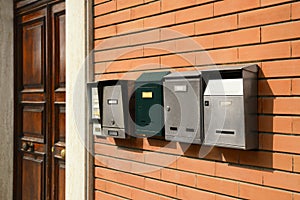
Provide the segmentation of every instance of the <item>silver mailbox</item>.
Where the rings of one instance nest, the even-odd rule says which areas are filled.
[[[133,125],[132,115],[130,111],[134,102],[130,101],[131,97],[134,87],[134,82],[125,80],[112,80],[108,81],[103,81],[99,82],[100,94],[101,118],[102,130],[104,135],[108,137],[121,138],[126,138],[126,133],[129,134],[131,133]]]
[[[202,71],[203,76],[207,85],[204,94],[204,131],[205,135],[204,144],[242,149],[253,149],[258,147],[257,120],[257,73],[258,69],[256,65],[243,66],[225,67],[212,70],[206,70]]]
[[[165,125],[165,139],[171,141],[175,141],[189,143],[201,144],[201,139],[203,123],[202,124],[203,102],[202,104],[203,99],[202,82],[201,73],[197,71],[189,71],[187,72],[175,72],[168,75],[164,77],[164,97],[165,107],[164,111]]]

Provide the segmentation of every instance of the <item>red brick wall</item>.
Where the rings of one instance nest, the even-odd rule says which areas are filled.
[[[194,69],[193,65],[200,67],[211,64],[210,60],[203,59],[203,52],[199,51],[192,45],[186,44],[192,39],[202,46],[210,56],[214,64],[221,65],[252,63],[258,64],[261,70],[259,74],[259,150],[246,151],[223,148],[214,148],[204,157],[198,155],[204,149],[198,145],[192,145],[184,152],[185,144],[171,143],[166,147],[168,142],[155,139],[141,139],[119,140],[95,138],[95,199],[230,199],[234,198],[257,199],[282,199],[296,200],[300,199],[300,8],[300,2],[287,0],[124,0],[94,0],[95,54],[95,80],[120,78],[125,75],[134,78],[145,70],[155,70],[173,68],[180,70]],[[169,30],[179,31],[182,35],[171,35]],[[184,40],[183,35],[190,37]],[[123,33],[134,30],[135,32]]]

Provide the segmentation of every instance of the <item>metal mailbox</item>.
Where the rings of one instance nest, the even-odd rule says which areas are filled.
[[[134,117],[130,111],[133,109],[134,104],[131,100],[131,96],[133,92],[134,88],[134,82],[127,80],[111,80],[107,81],[99,81],[100,100],[101,120],[103,134],[107,137],[122,138],[126,138],[126,134],[131,134],[133,130],[134,125],[133,124],[133,119]]]
[[[205,135],[204,144],[241,149],[253,149],[258,147],[257,120],[257,72],[258,70],[257,65],[248,65],[244,66],[239,66],[218,68],[217,70],[206,70],[202,71],[203,76],[207,83],[207,86],[204,93],[204,129]]]
[[[175,72],[168,75],[164,77],[164,96],[165,110],[164,114],[165,120],[165,139],[171,141],[176,141],[180,142],[200,144],[202,139],[203,129],[203,96],[202,83],[201,72],[195,71],[189,71],[187,72]]]
[[[98,86],[98,82],[94,82],[92,83],[88,83],[87,86],[87,92],[89,101],[89,105],[90,121],[92,124],[92,129],[93,135],[95,135],[102,136],[100,118],[100,112],[99,99]]]
[[[163,86],[162,80],[164,76],[170,73],[168,70],[163,72],[154,72],[144,73],[136,80],[135,87],[135,96],[136,104],[135,115],[136,119],[135,121],[136,125],[135,134],[137,137],[141,137],[162,136],[163,134],[164,121],[163,112]]]

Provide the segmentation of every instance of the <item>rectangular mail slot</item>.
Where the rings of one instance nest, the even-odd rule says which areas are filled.
[[[135,87],[135,98],[136,102],[135,116],[136,120],[135,121],[136,125],[135,134],[138,137],[143,137],[162,136],[163,134],[164,123],[163,110],[163,90],[162,81],[163,77],[169,73],[167,70],[163,72],[154,72],[144,73],[136,80]]]
[[[245,66],[221,67],[216,69],[206,70],[202,71],[202,74],[207,84],[204,94],[204,133],[205,135],[204,144],[209,145],[242,149],[254,149],[258,147],[257,120],[257,75],[258,67],[255,65],[247,65]]]
[[[102,132],[107,137],[122,138],[126,138],[126,132],[129,136],[133,131],[134,124],[134,114],[132,114],[132,106],[134,106],[134,101],[131,101],[131,96],[134,90],[134,82],[129,80],[110,80],[106,81],[100,81],[99,83],[101,116]]]
[[[201,72],[195,71],[190,71],[186,72],[175,72],[168,75],[164,77],[164,103],[165,107],[164,111],[165,127],[165,139],[169,141],[176,141],[180,142],[200,144],[202,142],[203,128],[203,96]]]

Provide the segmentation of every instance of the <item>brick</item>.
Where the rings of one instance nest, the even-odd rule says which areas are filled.
[[[95,75],[95,81],[106,80],[118,80],[123,77],[123,74],[119,73],[114,73],[112,74],[105,74]]]
[[[287,2],[291,0],[261,0],[261,6],[267,6],[277,4]]]
[[[166,54],[175,53],[176,51],[176,41],[174,40],[171,41],[161,42],[156,43],[152,43],[144,45],[144,56],[152,56],[156,55],[157,56]]]
[[[112,61],[123,59],[134,58],[142,57],[143,55],[143,50],[142,48],[132,47],[127,47],[129,48],[124,48],[116,49],[101,51],[95,53],[95,62]]]
[[[242,164],[251,166],[266,167],[264,168],[279,169],[288,171],[292,171],[292,156],[288,154],[278,153],[269,152],[255,151],[241,151],[240,154],[240,159],[239,163]]]
[[[290,57],[290,43],[288,42],[281,42],[279,43],[274,43],[268,44],[256,45],[244,47],[240,47],[239,50],[239,61],[253,61],[269,59],[282,58],[286,58]]]
[[[290,98],[279,97],[275,98],[264,98],[262,102],[263,106],[263,113],[276,114],[300,114],[300,107],[298,106],[300,102],[300,98],[294,97],[295,98]]]
[[[101,42],[96,45],[94,51],[105,50],[114,48],[119,47],[128,46],[130,43],[130,35],[125,35],[123,36],[111,37],[104,39],[100,40]]]
[[[194,35],[195,31],[194,23],[189,23],[187,24],[179,25],[166,28],[162,28],[161,31],[161,40],[165,40],[190,36]]]
[[[267,150],[282,152],[295,153],[300,153],[299,144],[300,140],[299,136],[284,135],[280,135],[274,134],[276,135],[268,134],[261,134],[263,143],[262,144],[262,149]]]
[[[237,15],[228,15],[230,16],[221,17],[205,20],[195,23],[195,33],[197,34],[201,34],[218,32],[223,31],[236,29],[237,27]]]
[[[263,200],[268,199],[277,199],[288,200],[292,200],[292,193],[281,190],[278,190],[264,187],[253,185],[242,183],[241,182],[239,187],[240,193],[239,197],[247,199]]]
[[[144,17],[149,16],[151,15],[160,13],[160,3],[161,2],[157,1],[155,2],[154,2],[147,4],[132,8],[131,11],[132,9],[131,15],[132,19],[135,19]]]
[[[262,42],[265,42],[278,40],[291,39],[300,37],[300,32],[297,30],[300,30],[300,22],[288,22],[290,23],[276,24],[277,25],[264,26],[261,28],[262,40]]]
[[[111,0],[94,0],[94,5],[95,5],[109,1]]]
[[[210,191],[233,196],[238,196],[238,183],[233,181],[229,181],[224,179],[218,179],[213,177],[209,177],[205,176],[197,175],[197,188]]]
[[[116,10],[117,6],[116,8],[116,1],[114,0],[112,1],[111,1],[98,5],[94,7],[94,16],[102,15],[108,13],[109,13]]]
[[[115,183],[111,182],[107,182],[106,185],[106,192],[117,195],[123,197],[130,199],[131,197],[132,189],[130,187]]]
[[[197,0],[189,0],[173,1],[165,0],[161,0],[162,4],[162,10],[163,12],[185,7],[195,5],[196,1]]]
[[[214,40],[213,38],[214,43],[214,47],[221,47],[232,46],[248,44],[259,43],[260,41],[260,29],[258,28],[253,28],[249,29],[246,29],[230,32],[218,34],[214,35]]]
[[[195,37],[192,39],[199,45],[199,49],[204,49],[202,50],[213,48],[214,36],[215,35],[205,35],[201,36]]]
[[[258,91],[259,95],[265,95],[269,96],[270,95],[274,96],[281,95],[291,95],[291,79],[271,79],[267,80],[260,80],[258,83]]]
[[[134,20],[136,21],[131,21],[126,23],[118,24],[116,30],[117,28],[117,33],[119,34],[128,33],[132,32],[139,31],[143,30],[143,20]]]
[[[292,89],[292,94],[295,95],[300,95],[300,78],[294,78],[296,79],[292,79],[292,88],[291,91]]]
[[[96,74],[103,73],[105,72],[106,68],[106,63],[104,62],[102,63],[95,63],[94,66],[94,71]]]
[[[206,192],[204,191],[199,190],[185,187],[181,186],[177,186],[177,198],[181,199],[196,200],[202,199],[209,200],[215,200],[215,194]]]
[[[196,51],[200,51],[204,49],[194,40],[192,39],[194,38],[188,37],[188,38],[178,39],[176,41],[176,52],[182,52],[191,51],[195,52]]]
[[[147,163],[156,165],[164,167],[169,167],[176,168],[176,161],[178,158],[178,156],[171,155],[167,154],[164,154],[152,152],[146,152],[144,156],[145,158],[145,162]]]
[[[95,170],[95,177],[102,178],[104,179],[113,181],[132,186],[140,188],[144,188],[144,177],[139,176],[126,173],[112,170],[103,168],[96,167]]]
[[[211,161],[202,160],[183,157],[179,157],[177,161],[177,169],[203,174],[212,175],[214,175],[215,171],[215,162]]]
[[[131,1],[125,0],[116,0],[117,2],[117,8],[118,10],[131,7],[138,5],[143,4],[143,0],[129,0]]]
[[[292,5],[292,17],[290,18],[295,19],[299,19],[300,17],[300,2],[294,2]]]
[[[162,167],[158,166],[148,165],[149,164],[138,163],[132,162],[132,166],[131,173],[132,173],[147,177],[159,179],[160,177],[160,171]]]
[[[281,61],[263,62],[262,65],[262,73],[264,77],[285,77],[296,76],[300,76],[300,70],[299,66],[300,64],[300,60],[298,59],[294,60],[285,60]]]
[[[282,5],[280,6],[266,8],[258,10],[251,11],[239,14],[239,27],[243,27],[254,26],[272,23],[278,22],[285,21],[290,19],[290,5]]]
[[[223,49],[208,51],[209,54],[214,64],[220,64],[236,62],[238,61],[238,49],[236,48],[231,48],[229,49]],[[199,64],[203,63],[202,62],[202,57],[199,58],[199,60],[197,56],[196,61],[196,63]]]
[[[175,67],[192,66],[196,65],[195,64],[195,54],[193,53],[187,53],[183,54],[179,54],[163,56],[161,58],[161,63],[162,67],[168,67],[166,68]]]
[[[126,72],[136,70],[142,70],[160,68],[161,65],[160,64],[158,56],[153,58],[143,58],[128,60],[117,61],[109,62],[107,63],[106,72]]]
[[[143,44],[152,42],[159,41],[160,39],[160,30],[158,29],[154,29],[149,31],[141,32],[129,35],[128,38],[131,45]]]
[[[226,14],[239,11],[242,11],[259,7],[260,5],[260,1],[258,0],[245,0],[241,1],[223,0],[225,1],[221,1],[214,3],[214,14],[215,16],[219,15]]]
[[[109,193],[105,193],[100,191],[95,191],[95,200],[103,200],[101,199],[110,200],[123,200],[123,198],[108,194]]]
[[[146,177],[145,182],[145,189],[157,193],[173,197],[176,197],[176,185],[174,184],[168,183],[161,181],[151,179],[147,179]]]
[[[123,22],[129,20],[131,16],[131,14],[130,10],[124,10],[120,11],[105,15],[98,17],[97,16],[94,20],[94,27],[96,28],[101,26],[110,25],[117,23]]]
[[[162,14],[157,16],[146,18],[144,20],[144,27],[148,27],[151,28],[156,27],[154,28],[170,25],[175,24],[175,13],[168,13],[166,14]]]
[[[216,163],[216,176],[226,178],[253,183],[260,184],[262,184],[262,173],[260,170],[249,168],[238,166],[232,166],[228,164],[224,163]]]
[[[300,41],[293,41],[292,44],[292,56],[295,57],[299,57],[300,55]]]
[[[299,191],[300,185],[300,174],[290,173],[279,171],[275,171],[271,172],[265,171],[263,175],[264,179],[264,185],[269,186],[281,188],[290,190]]]
[[[94,186],[96,190],[100,190],[105,191],[106,189],[106,181],[99,179],[95,179],[94,182],[95,180],[94,184],[95,182],[95,186]]]
[[[191,173],[183,172],[175,170],[167,169],[165,168],[161,170],[161,179],[165,181],[168,181],[184,185],[188,186],[192,186],[195,187],[196,185],[196,175]]]
[[[160,200],[160,199],[159,195],[145,191],[136,189],[133,189],[132,192],[132,199],[138,199],[136,200],[140,199],[155,200]]]
[[[107,37],[114,36],[117,34],[117,30],[116,26],[107,26],[109,27],[99,28],[94,30],[94,35],[95,33],[94,38],[96,39],[103,38]]]
[[[176,23],[180,23],[190,21],[198,20],[208,18],[213,16],[213,4],[206,4],[208,5],[203,5],[190,8],[182,10],[176,12]]]
[[[294,193],[293,196],[293,200],[300,200],[300,194],[298,193]]]
[[[298,155],[293,155],[293,165],[294,163],[293,167],[293,171],[296,172],[300,172],[300,156]]]
[[[259,116],[258,121],[259,127],[259,131],[265,132],[269,132],[286,133],[292,133],[292,126],[293,118],[289,117],[281,116]]]
[[[293,128],[292,129],[294,134],[300,134],[300,118],[298,117],[294,117],[293,120]]]

